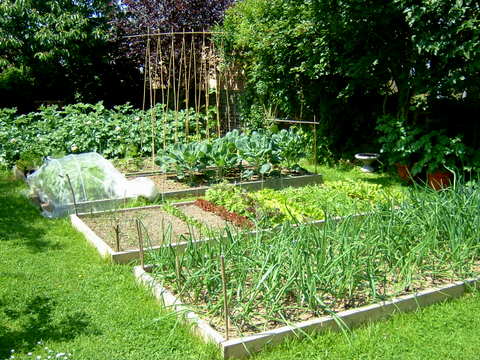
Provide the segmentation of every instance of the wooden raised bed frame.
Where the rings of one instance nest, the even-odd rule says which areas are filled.
[[[153,294],[164,306],[180,313],[186,322],[190,324],[194,334],[201,337],[204,341],[215,344],[220,350],[224,359],[238,358],[239,359],[247,357],[267,346],[278,344],[288,339],[299,337],[312,332],[340,331],[346,326],[351,329],[366,323],[382,320],[398,312],[412,312],[427,306],[462,296],[468,289],[478,287],[480,278],[454,282],[450,284],[417,292],[413,294],[401,296],[388,301],[384,301],[336,313],[335,317],[331,316],[326,316],[263,332],[248,336],[228,340],[209,325],[208,321],[199,317],[170,292],[166,289],[148,273],[152,269],[151,265],[144,268],[137,266],[133,269],[136,280],[149,288]]]
[[[128,250],[118,252],[113,249],[88,226],[81,218],[82,215],[90,215],[90,213],[79,214],[79,216],[71,213],[70,218],[73,227],[84,235],[88,242],[90,242],[97,250],[102,257],[110,259],[115,263],[122,264],[126,264],[140,257],[140,251],[137,249]],[[344,219],[355,217],[362,217],[368,214],[353,214],[355,215],[340,216],[322,220],[318,220],[298,225],[306,225],[321,226],[327,221],[340,221]],[[148,251],[158,249],[163,246],[171,246],[179,251],[183,251],[189,243],[187,242],[178,242],[170,244],[153,246],[143,250]],[[155,205],[151,206],[138,207],[116,210],[119,212],[125,212],[153,208],[161,208],[163,205]],[[266,232],[271,231],[275,228],[266,228],[268,229],[263,229],[245,232],[245,235],[251,235],[260,232]],[[191,205],[195,203],[192,201],[188,201],[171,204],[174,206]],[[200,243],[217,240],[219,239],[204,238],[206,239],[195,240],[193,243]],[[94,212],[93,214],[109,213],[113,211],[105,211],[103,212]],[[298,226],[297,223],[291,226]]]
[[[324,182],[321,174],[309,174],[307,175],[293,176],[289,176],[274,178],[268,178],[264,180],[250,181],[246,182],[232,183],[232,185],[240,187],[248,191],[256,191],[265,188],[276,189],[280,189],[288,187],[302,187],[308,185],[320,184]],[[206,191],[211,187],[209,186],[203,186],[186,189],[169,191],[160,193],[159,195],[165,199],[185,197],[200,196],[204,195]]]
[[[249,191],[256,191],[265,188],[276,189],[280,189],[288,187],[302,187],[308,185],[320,184],[323,183],[322,175],[316,174],[311,174],[307,175],[282,177],[248,182],[233,183],[232,185],[240,187]],[[89,202],[81,202],[77,203],[78,212],[82,213],[86,213],[94,206],[102,207],[102,209],[114,209],[123,203],[134,198],[123,198],[119,199],[98,200]],[[202,187],[198,187],[179,190],[176,190],[159,193],[159,198],[168,199],[192,197],[203,196],[210,187],[211,186],[204,186]],[[71,213],[75,212],[74,204],[67,204],[66,207],[71,206]]]

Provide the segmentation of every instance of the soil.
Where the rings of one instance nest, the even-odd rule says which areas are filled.
[[[159,171],[161,170],[159,166],[153,163],[151,157],[146,158],[139,158],[119,159],[115,159],[111,160],[112,164],[114,165],[117,170],[123,173],[142,172]]]
[[[289,325],[299,322],[305,321],[317,318],[327,315],[331,315],[332,310],[335,313],[379,302],[382,300],[374,299],[365,293],[358,293],[349,299],[339,299],[323,294],[323,298],[330,311],[326,311],[321,309],[315,312],[301,307],[294,299],[289,299],[283,303],[283,316],[287,320]],[[264,317],[266,310],[262,305],[262,300],[260,296],[257,302],[257,307],[254,309],[252,317],[248,318],[246,322],[239,324],[232,324],[231,320],[228,333],[230,338],[246,336],[255,334],[259,332],[272,330],[288,325],[280,321],[275,321]],[[411,287],[394,291],[395,284],[387,284],[387,294],[394,294],[396,295],[386,296],[384,300],[411,294],[424,290],[449,284],[462,279],[448,278],[433,278],[426,276],[415,281]],[[205,320],[217,331],[225,336],[225,321],[223,315],[217,316],[212,316],[207,314],[208,303],[210,299],[205,298],[205,301],[200,301],[193,304],[190,298],[180,296],[180,300],[192,308],[192,310]],[[174,291],[172,287],[164,283],[163,286],[178,297],[179,294]]]
[[[124,211],[115,211],[99,214],[85,215],[80,218],[101,238],[113,249],[116,250],[116,234],[115,227],[119,225],[120,251],[138,249],[138,237],[135,220],[138,219],[142,221],[145,246],[153,246],[171,242],[185,241],[191,237],[198,238],[199,232],[197,229],[174,216],[167,213],[160,208],[159,207],[145,209]],[[171,232],[171,240],[169,235]],[[145,232],[149,233],[146,236]]]
[[[255,225],[249,219],[244,216],[239,215],[233,212],[228,211],[225,207],[214,204],[211,202],[204,199],[197,199],[194,204],[196,206],[206,212],[210,212],[218,215],[223,219],[232,223],[240,227],[244,227],[249,228],[253,227]]]
[[[179,190],[187,189],[190,187],[185,184],[178,181],[175,176],[162,174],[160,175],[156,175],[148,176],[148,178],[152,180],[155,184],[156,185],[159,192],[163,193],[163,192]]]
[[[229,225],[227,221],[216,215],[212,213],[204,211],[197,206],[193,205],[187,205],[179,206],[178,208],[189,217],[194,219],[210,227],[219,228],[224,228]]]

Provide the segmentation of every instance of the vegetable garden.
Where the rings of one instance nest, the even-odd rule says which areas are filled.
[[[364,217],[347,217],[340,221],[327,221],[320,227],[305,225],[293,227],[287,223],[270,232],[259,232],[247,235],[231,232],[223,240],[198,243],[191,241],[181,255],[168,246],[151,253],[149,261],[156,266],[152,275],[196,311],[206,317],[215,328],[225,334],[225,310],[220,257],[224,256],[230,330],[230,336],[241,336],[344,310],[474,276],[478,273],[479,259],[477,225],[480,220],[478,204],[480,193],[478,187],[461,186],[439,193],[422,190],[410,193],[403,202],[394,207],[378,204]]]

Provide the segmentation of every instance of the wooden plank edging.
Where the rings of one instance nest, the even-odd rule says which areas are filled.
[[[155,297],[168,307],[172,307],[177,311],[184,312],[186,321],[193,325],[193,331],[207,342],[212,342],[220,348],[224,359],[235,358],[239,359],[247,357],[260,350],[265,346],[278,344],[290,338],[299,337],[311,332],[340,331],[346,326],[351,329],[367,323],[381,320],[399,312],[408,312],[415,311],[424,307],[462,296],[469,288],[478,286],[480,278],[470,279],[455,282],[440,287],[427,289],[413,294],[401,296],[393,299],[340,312],[334,316],[326,316],[290,325],[244,337],[228,340],[210,326],[207,322],[191,311],[178,299],[161,285],[155,279],[139,266],[133,269],[137,281],[150,287]]]
[[[95,247],[102,257],[107,258],[112,258],[114,252],[113,251],[110,246],[109,246],[86,224],[75,214],[71,214],[70,219],[73,227],[84,235],[88,242],[92,244]]]
[[[174,311],[182,314],[187,322],[193,325],[194,332],[204,340],[216,344],[220,344],[226,341],[224,337],[210,326],[206,321],[202,319],[196,314],[190,310],[178,299],[169,291],[162,286],[146,271],[140,266],[135,266],[133,270],[136,281],[148,287],[152,292],[155,298],[161,302],[165,307],[170,308]],[[147,269],[152,267],[146,267]]]

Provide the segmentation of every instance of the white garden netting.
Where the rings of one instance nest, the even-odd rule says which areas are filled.
[[[59,159],[47,158],[41,167],[27,178],[31,192],[38,197],[42,205],[43,213],[46,217],[58,217],[75,212],[75,202],[79,212],[89,212],[110,209],[121,206],[122,199],[144,195],[134,185],[135,181],[129,181],[107,160],[97,153],[85,153],[77,155],[69,155]],[[154,189],[149,189],[149,197],[156,195]]]

